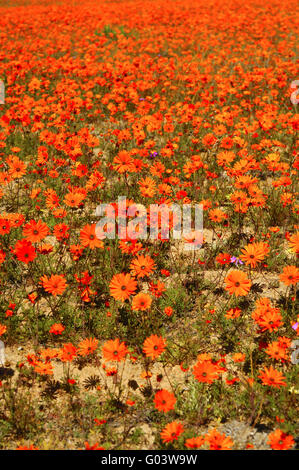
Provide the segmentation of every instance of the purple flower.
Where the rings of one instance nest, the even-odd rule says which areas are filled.
[[[238,264],[242,264],[240,265],[244,264],[240,259],[234,256],[232,258],[231,256],[230,262],[235,264],[237,266]]]
[[[299,324],[297,321],[293,326],[292,324],[292,328],[295,330],[297,330],[297,329],[299,325]]]

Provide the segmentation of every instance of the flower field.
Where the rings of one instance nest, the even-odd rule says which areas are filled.
[[[299,167],[299,70],[298,49],[299,9],[296,0],[247,0],[169,0],[51,0],[0,0],[0,77],[2,89],[0,113],[0,449],[209,450],[289,450],[298,447],[299,346],[298,269],[299,235],[298,173]],[[178,224],[172,208],[201,207],[203,222],[201,236],[193,226],[178,239],[173,231]],[[133,215],[145,208],[145,229],[152,229],[153,220],[150,207],[169,207],[170,237],[165,236],[165,218],[155,212],[157,237],[141,236],[141,221],[134,224],[136,237],[122,221],[133,222]],[[106,204],[111,218],[99,233],[99,208]],[[122,210],[117,202],[125,200]]]

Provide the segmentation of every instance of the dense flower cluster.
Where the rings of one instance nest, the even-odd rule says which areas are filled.
[[[75,423],[95,423],[88,442],[82,439],[86,449],[126,448],[133,427],[152,421],[157,448],[230,450],[236,443],[214,425],[233,416],[256,425],[259,421],[270,426],[268,448],[287,449],[294,447],[294,404],[298,395],[297,366],[291,355],[299,334],[297,288],[299,278],[298,169],[299,108],[290,101],[292,81],[299,79],[295,45],[299,27],[298,3],[294,0],[239,1],[235,0],[194,0],[78,1],[19,0],[14,7],[0,7],[0,78],[5,86],[5,103],[0,105],[0,337],[7,344],[29,343],[35,349],[18,365],[20,376],[44,387],[43,395],[55,396],[58,377],[62,384],[58,393],[70,393],[73,413],[80,390],[101,395],[99,412]],[[202,204],[205,230],[199,238],[196,229],[184,234],[184,240],[166,239],[163,234],[164,218],[155,213],[158,239],[133,237],[125,229],[113,239],[106,234],[120,227],[123,216],[130,220],[138,203],[149,209],[150,204]],[[109,203],[106,216],[116,213],[116,228],[108,221],[102,233],[97,232],[97,205]],[[113,437],[108,426],[119,414],[136,425],[124,424],[124,438]],[[96,373],[83,383],[79,374],[87,364]],[[126,196],[125,214],[117,213],[117,197]],[[197,251],[182,251],[182,243],[192,243],[200,238]],[[32,449],[43,447],[38,441],[17,447]],[[173,212],[168,220],[172,229],[179,222]],[[0,416],[8,416],[3,404],[0,397]],[[199,432],[200,425],[209,425],[206,433]],[[142,227],[136,222],[136,235]],[[277,414],[281,420],[277,430]]]

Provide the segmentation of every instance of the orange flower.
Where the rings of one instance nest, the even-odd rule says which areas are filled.
[[[48,254],[52,252],[53,250],[53,246],[51,244],[43,243],[38,247],[38,252],[42,254]]]
[[[237,363],[239,362],[243,362],[245,361],[245,357],[246,357],[244,353],[235,353],[233,356],[233,361]]]
[[[11,228],[11,224],[8,219],[7,219],[0,217],[0,235],[4,235],[9,233]]]
[[[162,336],[152,335],[151,336],[147,338],[144,342],[143,347],[143,352],[147,355],[145,356],[149,357],[154,360],[155,359],[162,354],[165,349],[166,345],[166,342]]]
[[[100,446],[98,442],[94,443],[96,444],[90,445],[87,441],[83,444],[85,444],[85,450],[105,450],[105,448]]]
[[[192,245],[194,250],[200,248],[204,241],[204,238],[202,233],[200,232],[202,231],[195,231],[193,230],[184,236],[183,238],[186,243],[186,246],[187,248],[189,243],[189,247],[190,249]]]
[[[215,222],[217,222],[219,223],[227,217],[225,213],[222,210],[218,209],[212,209],[214,210],[210,210],[209,215],[209,219]]]
[[[298,253],[299,251],[299,231],[290,236],[288,241],[291,251]]]
[[[47,362],[51,360],[52,359],[57,358],[59,355],[59,349],[53,349],[48,348],[40,350],[39,354],[41,358]]]
[[[168,424],[167,424],[160,434],[163,442],[165,443],[172,442],[175,440],[177,440],[180,435],[184,432],[184,428],[182,424],[178,422],[172,422]]]
[[[8,214],[4,214],[7,216],[12,227],[17,228],[15,227],[20,227],[24,222],[25,218],[22,214],[16,213],[10,213]]]
[[[282,316],[278,308],[269,308],[271,309],[267,310],[263,313],[261,315],[256,321],[260,327],[262,332],[266,331],[267,330],[271,332],[278,329],[279,327],[283,325],[282,318]]]
[[[91,224],[93,225],[85,225],[81,231],[80,232],[80,241],[83,247],[88,247],[91,249],[99,248],[103,248],[104,244],[102,240],[98,239],[95,232],[96,224]]]
[[[26,164],[21,160],[17,157],[12,157],[8,162],[9,168],[10,166],[9,172],[10,176],[14,179],[21,178],[26,174]]]
[[[126,404],[129,406],[133,406],[135,403],[135,401],[128,399],[127,401],[126,399]]]
[[[51,327],[49,331],[51,333],[56,335],[60,335],[65,329],[63,325],[59,323],[54,323]]]
[[[190,449],[197,449],[201,447],[204,443],[205,441],[204,437],[200,436],[197,437],[186,439],[185,444],[186,447]]]
[[[277,329],[283,325],[282,316],[279,309],[272,307],[269,298],[260,298],[256,303],[257,307],[252,313],[252,317],[254,320],[260,327],[263,332],[267,330],[271,332]]]
[[[54,226],[53,233],[57,240],[61,241],[64,239],[68,239],[69,237],[69,232],[68,234],[69,226],[63,223],[62,223]]]
[[[246,265],[250,265],[253,269],[254,268],[256,267],[257,263],[261,262],[265,257],[269,250],[267,244],[262,242],[261,243],[257,243],[249,244],[246,246],[241,250],[243,254],[239,258],[244,261]]]
[[[5,325],[1,325],[0,323],[0,336],[1,336],[7,331],[7,327]]]
[[[1,249],[0,250],[0,264],[2,264],[5,260],[6,256],[5,252]]]
[[[299,270],[296,266],[292,265],[291,266],[287,266],[283,268],[283,272],[280,276],[280,280],[286,285],[288,286],[291,285],[295,285],[299,280]]]
[[[62,275],[51,275],[49,279],[46,275],[45,275],[40,278],[41,279],[40,283],[46,291],[46,292],[50,293],[55,296],[63,294],[68,284],[67,283],[64,276]]]
[[[106,375],[109,376],[115,376],[117,373],[117,369],[113,367],[111,368],[106,369]]]
[[[233,294],[236,296],[246,296],[248,293],[250,289],[251,285],[251,281],[250,281],[245,273],[239,270],[233,270],[227,275],[225,279],[226,287],[225,287],[231,295]]]
[[[202,353],[197,356],[197,360],[200,364],[201,363],[205,361],[210,361],[211,363],[212,357],[209,353]]]
[[[266,385],[271,386],[276,388],[280,388],[280,386],[286,386],[285,379],[284,375],[282,373],[270,366],[268,370],[265,366],[263,371],[260,372],[262,373],[258,376],[262,381],[263,385]]]
[[[35,222],[35,220],[32,220],[24,226],[23,230],[23,234],[26,240],[28,240],[32,243],[40,242],[42,240],[48,235],[49,231],[49,230],[46,224],[40,220],[37,221],[39,222]]]
[[[240,317],[241,311],[242,310],[236,307],[234,308],[229,309],[225,315],[226,318],[228,319],[232,319]]]
[[[123,150],[124,151],[120,151],[118,155],[114,158],[113,162],[115,165],[114,167],[117,172],[121,174],[123,173],[130,172],[134,171],[134,162],[132,158],[127,151]]]
[[[84,356],[92,354],[96,351],[98,344],[98,340],[94,338],[88,338],[86,339],[81,341],[78,345],[78,354],[82,356]]]
[[[129,298],[135,292],[137,287],[137,281],[128,274],[121,273],[113,276],[109,286],[110,288],[110,292],[112,297],[123,302]]]
[[[32,304],[34,304],[38,296],[37,293],[33,292],[34,293],[28,294],[28,298]]]
[[[294,446],[295,442],[292,436],[285,433],[281,430],[279,429],[274,430],[276,431],[271,432],[268,436],[268,442],[267,442],[273,450],[286,450],[290,449]]]
[[[15,449],[18,450],[40,450],[36,447],[33,447],[35,446],[31,444],[29,447],[25,446],[19,446]]]
[[[83,252],[84,247],[83,247],[80,245],[71,245],[70,248],[70,252],[72,255],[74,260],[77,261],[81,256]]]
[[[140,376],[141,378],[147,380],[152,377],[153,374],[150,371],[146,370],[144,371],[140,374]]]
[[[143,197],[152,197],[155,195],[156,189],[155,181],[149,177],[144,177],[146,178],[141,179],[138,183],[140,187],[140,192]]]
[[[140,255],[135,259],[134,259],[130,265],[131,272],[133,276],[137,276],[138,278],[142,278],[152,273],[155,268],[155,264],[151,257],[147,256]]]
[[[53,375],[53,367],[51,363],[49,361],[44,363],[42,361],[38,361],[34,364],[34,368],[37,373],[41,375]]]
[[[134,255],[139,251],[142,249],[142,244],[136,240],[132,240],[128,238],[127,239],[121,240],[119,240],[119,246],[122,253],[125,253]]]
[[[152,301],[151,297],[148,294],[140,292],[140,293],[133,297],[132,304],[132,310],[144,311],[150,308]]]
[[[154,401],[156,409],[163,412],[167,412],[173,409],[176,402],[176,399],[173,393],[163,389],[163,390],[158,391],[155,395]]]
[[[129,352],[124,342],[120,342],[118,338],[114,340],[110,340],[106,342],[105,343],[102,348],[102,352],[103,356],[106,361],[114,361],[121,362]]]
[[[286,353],[285,347],[283,347],[279,341],[275,341],[268,345],[267,349],[265,349],[265,353],[269,355],[272,358],[276,360],[287,360],[288,358],[287,354]]]
[[[63,362],[69,362],[73,360],[77,353],[77,350],[75,346],[71,343],[65,343],[61,349],[59,351],[59,359]]]
[[[34,247],[31,242],[24,239],[17,241],[14,251],[17,258],[19,260],[27,264],[35,259],[37,255]]]
[[[65,196],[64,201],[67,206],[74,208],[79,206],[82,202],[85,199],[86,195],[80,192],[70,192]]]
[[[211,450],[229,450],[233,447],[234,443],[231,439],[231,438],[227,436],[224,434],[219,433],[216,429],[213,429],[206,434],[205,439],[207,443],[208,443],[210,447],[208,448]]]
[[[171,316],[173,313],[173,308],[169,306],[170,307],[166,307],[164,308],[164,312],[167,316]]]
[[[165,289],[165,284],[162,282],[158,280],[157,283],[151,282],[150,281],[149,287],[150,291],[154,296],[158,298],[162,296],[163,292],[167,289]]]
[[[219,255],[215,258],[216,262],[217,262],[223,265],[225,264],[229,264],[231,259],[231,258],[230,254],[226,253],[219,253]]]
[[[194,366],[193,371],[193,376],[194,374],[196,380],[203,383],[207,383],[211,384],[213,381],[218,379],[219,373],[219,368],[214,364],[213,364],[209,361],[202,361],[204,362],[199,362]]]

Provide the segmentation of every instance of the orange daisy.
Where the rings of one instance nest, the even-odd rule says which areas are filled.
[[[268,345],[267,349],[265,349],[265,353],[269,355],[272,358],[276,360],[287,360],[288,358],[287,354],[285,349],[279,341],[273,341],[272,343]]]
[[[213,364],[209,361],[202,361],[204,362],[199,362],[194,366],[193,370],[193,374],[198,382],[207,383],[211,384],[213,381],[218,379],[219,373],[219,368],[214,364]]]
[[[134,171],[134,162],[132,158],[127,151],[123,150],[124,151],[120,151],[113,161],[114,165],[115,165],[114,168],[117,172],[121,174]]]
[[[62,275],[51,275],[49,279],[46,275],[45,275],[40,278],[41,279],[40,283],[46,291],[50,293],[55,296],[63,294],[68,284],[67,283],[64,276]]]
[[[292,265],[291,265],[283,268],[283,272],[280,276],[280,280],[286,285],[288,286],[291,285],[295,285],[299,280],[299,270],[296,266]]]
[[[124,342],[120,342],[118,338],[116,339],[105,342],[102,348],[102,352],[103,356],[106,361],[114,361],[121,362],[129,352]]]
[[[197,437],[186,439],[185,444],[186,447],[190,449],[197,449],[201,447],[204,443],[205,441],[204,437],[200,436]]]
[[[281,430],[280,429],[276,429],[276,430],[269,434],[268,437],[268,442],[267,442],[273,450],[286,450],[290,449],[294,446],[295,442],[292,436],[285,433]]]
[[[213,222],[217,222],[219,223],[226,218],[226,215],[222,210],[218,209],[214,209],[209,211],[209,219],[213,221]]]
[[[154,262],[150,256],[146,256],[140,255],[135,259],[134,259],[130,265],[130,267],[132,275],[139,277],[137,278],[142,278],[150,274],[154,271],[155,267],[155,263]]]
[[[205,439],[207,443],[208,443],[210,447],[208,448],[211,450],[230,450],[232,446],[233,448],[234,442],[231,440],[232,439],[224,434],[219,433],[216,429],[213,429],[206,434]]]
[[[53,375],[53,367],[51,363],[49,361],[44,363],[41,361],[37,361],[34,366],[34,368],[37,373],[41,375]]]
[[[146,178],[141,179],[138,183],[140,187],[140,192],[143,197],[152,197],[155,195],[156,189],[155,181],[149,177],[144,177]]]
[[[73,359],[77,354],[77,348],[71,343],[65,343],[61,349],[59,351],[59,359],[63,362],[71,362]]]
[[[16,156],[8,161],[9,168],[9,172],[10,176],[14,179],[18,178],[22,178],[26,173],[26,164]]]
[[[152,301],[151,297],[148,294],[140,292],[140,293],[133,297],[132,304],[132,310],[144,311],[150,308]]]
[[[14,251],[17,258],[19,260],[27,264],[35,259],[37,255],[34,247],[31,242],[24,239],[17,241]]]
[[[99,248],[103,248],[105,246],[104,245],[103,241],[97,238],[95,230],[96,226],[96,224],[88,225],[88,224],[84,226],[80,232],[80,241],[82,245],[82,246],[87,247],[91,249]]]
[[[11,224],[9,220],[4,218],[0,217],[0,235],[4,235],[9,233],[11,229]]]
[[[137,283],[135,279],[131,277],[128,273],[121,273],[113,276],[109,286],[110,288],[110,292],[112,297],[123,302],[128,299],[131,295],[135,293],[137,287]]]
[[[98,340],[94,338],[88,338],[86,339],[81,341],[78,345],[78,354],[82,356],[84,356],[92,354],[96,351],[98,344]]]
[[[30,222],[26,224],[23,228],[23,234],[26,240],[28,240],[32,243],[36,243],[41,241],[42,240],[48,235],[49,231],[48,227],[45,223],[40,220],[36,222],[35,220],[31,220]]]
[[[266,385],[271,386],[276,388],[280,388],[280,386],[286,386],[285,380],[285,376],[279,371],[270,366],[268,370],[265,366],[263,372],[262,370],[259,376],[259,377],[262,381],[263,385]]]
[[[144,342],[143,347],[143,352],[147,355],[145,356],[149,357],[154,360],[155,359],[162,354],[166,347],[166,343],[165,339],[161,336],[160,337],[156,335],[151,335],[151,336],[147,338]]]
[[[290,249],[294,252],[297,253],[299,252],[299,231],[290,236],[288,241]]]
[[[244,248],[241,250],[243,254],[239,258],[244,261],[246,265],[250,265],[253,268],[264,259],[268,251],[268,247],[266,243],[260,242],[262,243],[257,243],[249,244]]]
[[[173,409],[176,402],[176,399],[173,393],[163,389],[163,390],[158,391],[155,395],[154,401],[156,409],[163,412],[167,412]]]
[[[248,293],[252,284],[245,273],[239,270],[232,270],[226,277],[225,279],[226,287],[225,287],[231,295],[233,294],[236,296],[246,296]]]
[[[85,198],[86,197],[85,194],[84,194],[80,192],[70,192],[65,196],[64,201],[66,205],[72,208],[74,208],[78,207]]]
[[[172,442],[175,440],[177,440],[180,435],[184,432],[184,428],[182,424],[178,422],[172,422],[168,424],[167,424],[160,434],[161,438],[164,443]]]
[[[7,327],[5,325],[1,325],[0,323],[0,336],[1,336],[7,331]]]
[[[51,327],[49,331],[49,333],[55,334],[56,335],[60,335],[65,329],[63,325],[59,323],[54,323]]]

